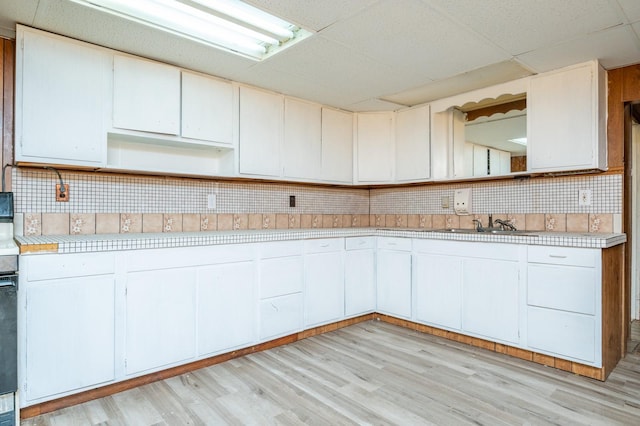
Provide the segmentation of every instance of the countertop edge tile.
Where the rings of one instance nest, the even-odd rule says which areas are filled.
[[[131,250],[157,248],[170,248],[230,244],[340,237],[383,236],[456,241],[482,242],[593,248],[609,248],[626,242],[626,234],[573,233],[557,232],[531,232],[526,235],[499,235],[476,233],[465,233],[453,234],[421,229],[341,228],[333,229],[315,229],[259,230],[165,233],[111,234],[41,236],[16,236],[15,239],[21,250],[21,254],[34,254],[43,253],[34,246],[46,245],[46,252],[73,253]],[[53,245],[57,245],[57,251],[52,250]],[[28,252],[22,250],[26,247],[30,248]]]

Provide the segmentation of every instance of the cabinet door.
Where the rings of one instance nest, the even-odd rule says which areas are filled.
[[[412,298],[411,289],[411,252],[379,250],[377,258],[377,307],[379,312],[395,316],[407,318],[411,318],[411,302]]]
[[[484,146],[473,144],[473,176],[485,176],[489,174],[489,150]]]
[[[305,255],[305,289],[304,304],[305,326],[313,326],[338,320],[344,317],[344,272],[342,252],[329,252],[309,254]]]
[[[527,314],[528,334],[528,346],[536,350],[540,350],[564,357],[568,357],[591,363],[600,361],[598,352],[599,348],[596,330],[596,320],[594,316],[577,314],[570,312],[529,306]]]
[[[195,291],[196,276],[194,268],[177,268],[167,270],[136,272],[127,274],[126,309],[126,374],[133,374],[186,360],[195,356],[195,326],[196,322]]]
[[[594,68],[590,62],[589,64],[561,70],[532,77],[530,83],[530,90],[527,97],[528,171],[544,170],[565,170],[596,167],[597,130],[598,117]]]
[[[303,303],[302,293],[296,293],[288,295],[266,299],[260,301],[260,333],[259,331],[260,340],[266,340],[272,338],[297,332],[302,329]]]
[[[180,69],[170,66],[145,60],[116,55],[114,59],[113,106],[113,127],[134,130],[164,134],[178,135],[180,130]]]
[[[182,71],[182,95],[181,136],[189,138],[214,142],[232,144],[233,140],[233,111],[234,99],[233,87],[230,83]]]
[[[414,281],[416,288],[416,319],[431,324],[457,330],[461,329],[462,289],[462,258],[429,254],[415,254],[415,276]]]
[[[16,96],[16,161],[24,161],[79,165],[105,165],[107,146],[105,119],[105,108],[110,70],[110,55],[102,51],[77,42],[33,32],[23,31],[23,43],[17,51]]]
[[[239,151],[240,159],[239,170],[241,174],[248,174],[270,176],[280,176],[280,147],[283,130],[283,96],[253,89],[240,87],[240,118]]]
[[[318,180],[320,176],[321,162],[321,106],[316,104],[287,98],[285,104],[283,151],[283,175],[286,177]]]
[[[349,183],[353,183],[353,114],[346,112],[323,108],[322,111],[322,155],[321,174],[322,180]]]
[[[394,152],[393,147],[393,133],[392,131],[393,121],[391,113],[362,113],[357,115],[357,149],[358,181],[363,182],[391,182],[393,177]]]
[[[463,330],[497,340],[515,343],[519,343],[519,270],[517,262],[513,262],[484,259],[463,259],[463,320],[462,324]]]
[[[396,181],[424,180],[430,178],[430,120],[429,105],[419,107],[398,112],[396,116]]]
[[[198,270],[197,277],[198,311],[198,356],[248,345],[255,340],[256,308],[254,262],[240,262],[238,263],[210,266]]]
[[[296,293],[302,292],[303,288],[304,275],[303,270],[303,257],[300,255],[266,259],[260,260],[260,298],[262,299]]]
[[[375,311],[376,307],[375,255],[374,249],[366,249],[364,250],[350,250],[345,253],[345,316],[351,316]]]
[[[42,281],[36,284],[27,284],[26,295],[26,373],[27,390],[26,399],[31,400],[74,390],[114,380],[115,342],[114,328],[115,316],[114,294],[115,282],[113,276],[97,276],[49,281]]]

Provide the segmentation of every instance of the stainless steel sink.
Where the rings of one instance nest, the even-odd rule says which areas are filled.
[[[457,228],[446,228],[442,229],[438,229],[430,230],[430,232],[437,232],[455,234],[474,234],[497,235],[503,235],[526,236],[536,237],[539,235],[534,232],[522,230],[512,230],[490,229],[486,229],[479,231],[475,229]]]

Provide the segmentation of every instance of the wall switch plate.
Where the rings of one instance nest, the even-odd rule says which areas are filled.
[[[590,206],[592,201],[592,191],[589,189],[581,189],[583,190],[579,190],[579,194],[578,205],[581,206]]]
[[[442,196],[441,199],[441,208],[446,209],[448,209],[450,206],[450,197],[448,196]]]
[[[64,184],[64,191],[61,191],[61,186],[60,184],[56,184],[56,201],[59,202],[68,202],[69,200],[69,186],[68,184]]]
[[[208,194],[207,197],[207,208],[210,209],[216,209],[217,202],[217,198],[216,194]]]

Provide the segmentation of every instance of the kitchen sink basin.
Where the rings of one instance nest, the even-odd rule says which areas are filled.
[[[538,234],[534,232],[522,230],[513,230],[491,229],[486,229],[479,231],[475,229],[457,228],[446,228],[442,229],[437,229],[429,231],[431,232],[436,232],[458,234],[481,234],[504,235],[529,236],[537,238]]]

